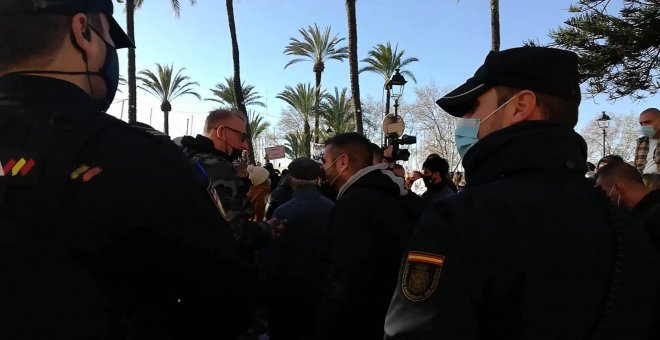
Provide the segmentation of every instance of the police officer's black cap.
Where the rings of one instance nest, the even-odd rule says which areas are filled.
[[[117,49],[124,48],[135,48],[134,44],[121,27],[112,16],[113,12],[113,5],[112,0],[0,0],[0,21],[2,15],[25,14],[49,14],[72,15],[79,13],[102,13],[106,15],[110,28],[109,33]]]
[[[303,157],[294,160],[290,163],[288,167],[290,176],[302,180],[314,180],[321,176],[321,167],[319,163],[309,158]]]
[[[579,84],[580,80],[578,69],[578,58],[575,53],[560,49],[540,47],[520,47],[497,52],[491,51],[486,58],[484,63],[476,72],[473,77],[469,79],[462,85],[447,94],[435,102],[444,110],[455,117],[462,117],[471,107],[479,96],[495,86],[504,86],[556,96],[579,104],[581,99]]]

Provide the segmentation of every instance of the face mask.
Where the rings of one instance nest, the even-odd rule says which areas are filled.
[[[106,53],[104,63],[100,70],[97,72],[91,72],[87,71],[83,72],[55,71],[32,70],[13,72],[8,74],[44,74],[67,75],[87,75],[88,77],[93,75],[100,76],[104,81],[107,90],[105,96],[105,98],[99,99],[94,98],[93,89],[91,85],[91,81],[89,82],[92,99],[94,103],[94,108],[105,113],[114,99],[119,83],[119,63],[116,49],[111,45],[90,25],[89,27],[104,43],[106,47]],[[73,38],[71,34],[72,43],[83,53]],[[85,63],[87,63],[86,58],[85,59]]]
[[[109,108],[113,101],[118,88],[119,80],[119,64],[118,55],[116,49],[111,45],[90,25],[90,28],[104,43],[106,47],[106,52],[104,64],[98,73],[90,73],[100,75],[105,82],[107,91],[104,99],[99,101],[97,105],[98,109],[104,112]]]
[[[482,120],[478,118],[459,118],[456,123],[455,138],[455,142],[457,146],[458,152],[461,157],[464,157],[468,150],[478,142],[478,135],[480,124],[484,122],[515,98],[516,98],[518,94],[516,94],[488,115]]]
[[[614,188],[615,190],[616,185],[613,185],[608,194],[608,198],[609,196],[611,201],[611,196],[613,192]],[[619,193],[617,200],[617,206],[620,206],[620,202],[621,196]]]
[[[323,167],[324,174],[327,174],[327,169],[331,168],[343,154],[341,155],[340,155],[332,162],[326,167]],[[339,178],[343,171],[342,169],[334,179],[330,181],[326,178],[326,184],[327,182],[329,186],[332,186],[337,179]]]
[[[641,131],[643,135],[649,138],[653,138],[655,136],[656,132],[652,125],[646,125],[641,127]]]
[[[238,163],[238,160],[242,158],[243,154],[243,150],[239,148],[237,148],[230,144],[227,140],[226,133],[226,129],[225,131],[225,137],[224,141],[226,146],[225,151],[228,160],[233,163]],[[216,129],[216,134],[218,138],[220,138],[219,131],[219,129]],[[229,152],[229,148],[231,146],[232,150],[233,151]]]
[[[423,176],[423,181],[426,187],[430,187],[433,183],[433,181],[432,176]]]

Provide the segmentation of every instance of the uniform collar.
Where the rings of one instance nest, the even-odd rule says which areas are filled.
[[[571,128],[560,124],[546,121],[527,121],[496,131],[485,137],[469,150],[463,160],[466,178],[470,185],[486,183],[502,177],[528,172],[550,172],[558,175],[561,174],[572,173],[584,175],[586,171],[587,148],[583,138]]]
[[[19,74],[11,74],[0,77],[0,105],[6,103],[30,106],[46,106],[51,107],[58,104],[71,107],[80,107],[93,109],[91,97],[83,90],[79,87],[71,82],[49,77]]]

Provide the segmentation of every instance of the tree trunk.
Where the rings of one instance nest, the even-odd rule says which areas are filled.
[[[303,146],[304,153],[303,151],[304,156],[310,158],[311,156],[311,139],[312,141],[311,134],[311,129],[310,125],[308,121],[304,121],[303,140],[304,145]]]
[[[354,110],[354,119],[357,133],[364,134],[363,129],[362,113],[361,108],[358,65],[357,46],[357,35],[356,12],[356,0],[346,0],[346,7],[348,20],[349,42],[349,56],[350,78],[351,88]]]
[[[244,101],[244,96],[241,85],[240,72],[240,63],[239,50],[236,32],[233,7],[233,0],[226,0],[226,6],[232,45],[232,53],[234,69],[233,86],[238,109],[245,115],[246,119],[245,123],[247,136],[249,161],[252,164],[256,164],[253,147],[253,143],[249,123],[249,119],[247,119],[247,112]]]
[[[169,111],[163,111],[164,117],[164,133],[167,135],[169,135]]]
[[[391,90],[389,86],[385,85],[386,92],[385,109],[385,116],[387,116],[389,114],[390,110],[390,102]],[[383,131],[383,145],[385,145],[387,141],[385,131]]]
[[[499,11],[499,0],[490,0],[491,18],[491,23],[492,45],[492,51],[500,51],[500,34]]]
[[[321,83],[322,71],[316,71],[315,73],[316,83],[315,92],[314,115],[314,142],[319,144],[320,136],[320,113],[319,107],[320,101]],[[311,150],[311,144],[310,147]]]
[[[136,96],[137,92],[136,77],[136,56],[134,48],[129,48],[128,51],[128,122],[133,123],[137,122]],[[135,43],[134,24],[135,4],[135,0],[126,0],[126,19],[127,35]]]

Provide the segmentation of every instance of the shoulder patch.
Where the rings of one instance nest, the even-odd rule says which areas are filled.
[[[83,182],[87,182],[98,175],[103,171],[100,167],[91,167],[84,164],[78,166],[75,170],[71,172],[70,176],[71,180],[77,180],[79,179]]]
[[[35,184],[38,182],[40,170],[39,171],[40,164],[35,154],[28,152],[11,152],[2,150],[4,151],[0,151],[0,175],[8,184],[17,185],[26,185]]]
[[[408,255],[402,274],[401,283],[401,288],[404,295],[408,300],[415,302],[420,302],[429,298],[436,289],[445,260],[444,256],[421,252],[411,251]]]

